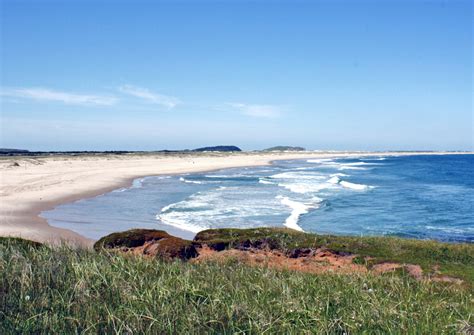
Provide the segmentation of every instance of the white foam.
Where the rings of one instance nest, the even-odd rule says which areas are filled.
[[[331,159],[325,158],[327,159],[310,159],[306,161],[309,163],[315,163],[319,164],[331,162],[331,163],[335,162]]]
[[[342,173],[334,173],[336,174],[331,174],[330,177],[349,177],[349,175]]]
[[[372,165],[378,165],[377,163],[373,163],[360,161],[360,162],[343,163],[342,164],[342,165],[347,166],[355,166]]]
[[[263,184],[274,185],[274,183],[267,180],[263,178],[259,178],[259,183]]]
[[[180,217],[179,216],[172,213],[167,214],[169,215],[157,215],[156,218],[160,220],[163,223],[177,228],[195,233],[197,233],[203,230],[209,229],[209,227],[206,227],[190,223]]]
[[[356,166],[346,165],[342,165],[338,167],[338,170],[342,171],[345,170],[369,170],[369,168],[362,167]]]
[[[371,186],[370,186],[362,184],[353,183],[345,181],[340,181],[339,184],[344,187],[349,189],[358,190],[365,190],[373,187]]]
[[[203,182],[199,181],[188,180],[182,177],[180,177],[179,180],[186,183],[199,184],[203,184],[201,183]]]
[[[295,201],[280,195],[275,198],[280,199],[282,204],[287,206],[292,209],[290,216],[286,218],[284,225],[289,228],[294,229],[300,231],[304,231],[298,224],[299,219],[301,215],[308,213],[310,209],[317,207],[315,203],[313,204],[307,204]],[[319,203],[322,200],[316,197],[312,199]]]
[[[368,168],[364,168],[363,166],[381,165],[379,164],[381,163],[367,162],[362,161],[356,162],[339,162],[329,159],[316,159],[314,160],[308,160],[307,162],[313,163],[317,163],[321,165],[323,165],[323,167],[333,168],[337,168],[339,170],[368,170]]]
[[[335,186],[327,181],[327,176],[322,175],[313,173],[295,172],[286,172],[271,176],[272,179],[278,180],[278,186],[286,188],[292,192],[301,194],[318,192],[324,189],[332,188]]]
[[[356,190],[365,190],[373,187],[362,184],[353,183],[342,180],[337,176],[334,176],[328,180],[329,183],[334,184],[338,184],[345,188]]]
[[[320,180],[325,179],[325,177],[321,175],[312,173],[306,173],[299,171],[295,172],[289,171],[291,172],[285,172],[273,175],[268,178],[275,179],[313,179]]]
[[[195,232],[213,227],[249,227],[261,226],[263,222],[258,219],[259,215],[263,217],[276,214],[281,213],[281,204],[275,201],[269,201],[269,199],[258,195],[259,192],[268,193],[265,188],[257,189],[253,192],[246,190],[241,187],[219,187],[217,188],[195,193],[184,200],[164,207],[156,217],[161,222],[178,228]]]
[[[338,176],[334,176],[328,180],[328,183],[335,184],[339,184],[341,180],[340,179]]]
[[[278,186],[283,187],[294,193],[306,194],[307,193],[315,193],[321,191],[321,190],[330,188],[334,187],[334,185],[324,182],[322,183],[314,183],[310,184],[306,183],[279,183]]]
[[[166,212],[172,209],[175,204],[174,203],[166,206],[161,209],[161,213],[162,213]]]

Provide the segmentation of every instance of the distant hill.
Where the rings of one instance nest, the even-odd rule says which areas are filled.
[[[306,149],[302,147],[292,146],[276,146],[262,150],[265,151],[305,151]]]
[[[210,147],[204,147],[195,149],[192,151],[199,152],[209,151],[228,152],[238,152],[242,151],[241,149],[236,146],[212,146]]]

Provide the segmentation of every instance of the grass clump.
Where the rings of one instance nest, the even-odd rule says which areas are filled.
[[[159,259],[88,250],[75,250],[65,247],[54,249],[33,245],[17,239],[0,238],[0,333],[151,333],[216,333],[223,334],[246,333],[336,333],[357,334],[361,333],[396,334],[404,333],[435,334],[452,334],[468,330],[473,321],[473,292],[467,287],[451,284],[417,281],[407,276],[391,274],[376,276],[365,274],[344,275],[328,274],[315,275],[247,266],[236,261],[227,264],[207,263],[197,265],[179,261],[166,262]]]

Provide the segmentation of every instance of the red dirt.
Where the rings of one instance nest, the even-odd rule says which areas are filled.
[[[395,271],[395,270],[403,267],[404,266],[398,263],[384,262],[386,263],[383,263],[377,264],[372,267],[372,271],[376,274],[381,274],[383,273]]]
[[[330,272],[342,274],[363,273],[370,272],[377,275],[393,271],[403,268],[409,275],[418,280],[428,280],[448,282],[459,284],[463,282],[461,279],[445,276],[438,275],[434,277],[427,277],[423,275],[423,270],[419,265],[413,264],[403,264],[392,262],[387,262],[374,265],[369,271],[365,265],[354,264],[353,259],[358,255],[341,255],[329,250],[321,249],[317,249],[305,255],[293,258],[279,251],[252,248],[243,250],[237,249],[230,249],[221,251],[217,251],[205,245],[197,249],[199,256],[191,259],[188,262],[199,263],[214,261],[223,263],[234,260],[238,262],[253,266],[260,266],[283,270],[289,270],[317,274]]]
[[[210,261],[224,262],[233,259],[246,264],[254,266],[263,266],[283,270],[291,270],[312,273],[322,273],[326,272],[341,273],[363,273],[368,271],[365,266],[352,263],[354,256],[339,255],[327,250],[316,249],[311,255],[295,258],[290,258],[278,251],[272,251],[256,249],[244,250],[231,249],[218,252],[205,246],[197,250],[200,255],[189,262],[200,263]]]
[[[374,265],[371,269],[373,273],[378,274],[395,271],[397,269],[403,268],[407,271],[409,275],[418,280],[422,280],[423,278],[423,272],[422,268],[418,265],[410,264],[404,264],[389,262],[384,262],[386,263],[382,263]]]

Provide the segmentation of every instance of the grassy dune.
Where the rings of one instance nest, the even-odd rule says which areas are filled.
[[[91,250],[74,250],[66,247],[53,249],[23,240],[2,238],[0,242],[0,334],[23,333],[199,333],[316,333],[441,334],[467,333],[472,330],[474,308],[472,286],[418,281],[400,272],[376,276],[369,274],[342,275],[330,274],[315,275],[246,266],[234,258],[223,264],[209,263],[196,265],[179,261],[170,262],[104,251],[99,253]],[[430,248],[425,254],[433,256]],[[461,249],[460,253],[470,255]]]

